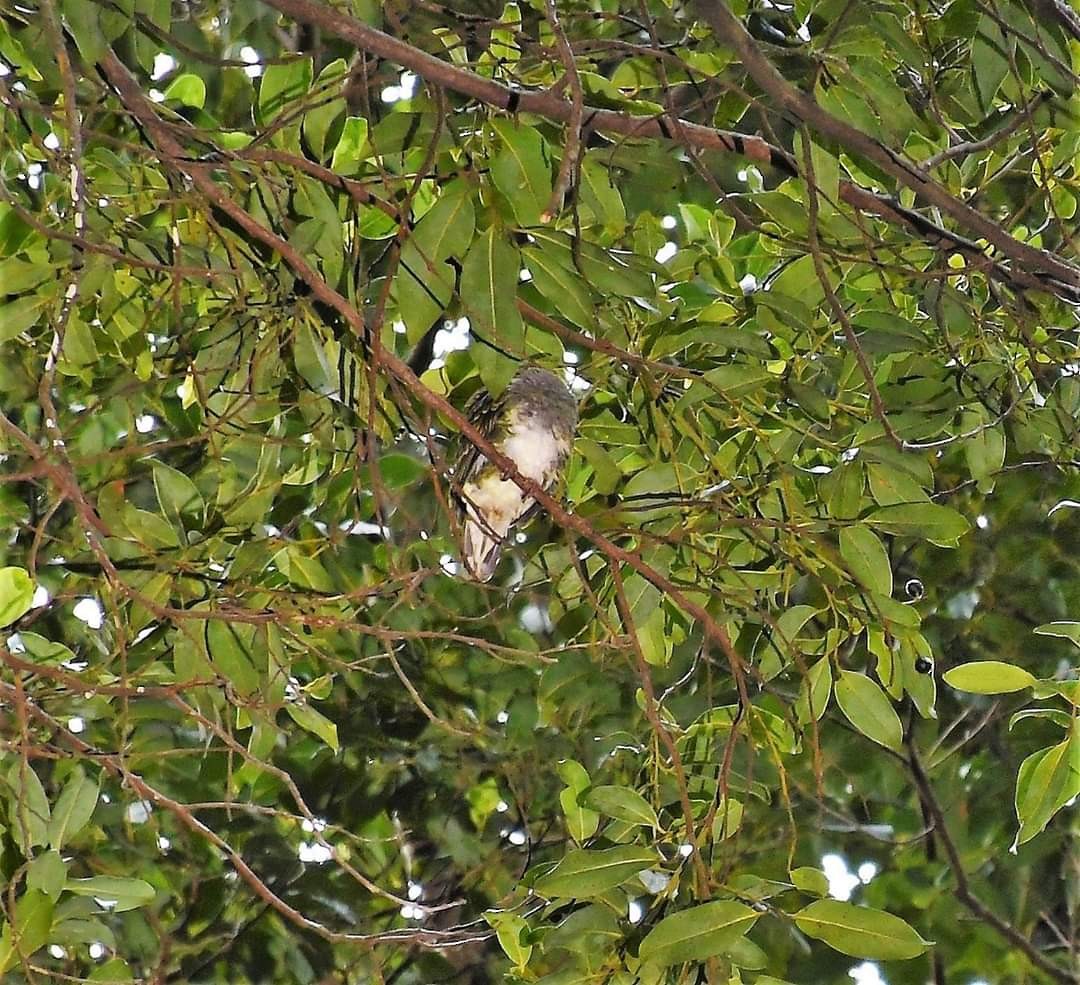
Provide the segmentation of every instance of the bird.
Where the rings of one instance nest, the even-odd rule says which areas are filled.
[[[549,491],[559,479],[570,455],[578,423],[577,402],[564,381],[550,371],[529,364],[518,371],[501,396],[495,399],[483,388],[472,399],[465,410],[470,421],[500,452],[513,462],[519,473]],[[494,574],[503,544],[512,527],[535,507],[535,500],[469,442],[462,439],[464,447],[453,472],[460,489],[458,502],[463,524],[463,560],[467,573],[477,582],[488,582]]]

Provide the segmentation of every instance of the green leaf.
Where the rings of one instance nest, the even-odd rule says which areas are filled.
[[[902,745],[903,729],[899,718],[892,704],[879,686],[866,675],[850,671],[841,671],[835,689],[838,704],[845,716],[858,731],[875,742],[899,752]]]
[[[0,307],[0,342],[13,339],[37,324],[42,317],[42,309],[49,302],[46,297],[39,295],[29,295],[15,299]]]
[[[809,936],[822,941],[843,954],[874,960],[903,960],[915,957],[925,952],[932,942],[926,941],[902,919],[883,911],[834,900],[820,900],[812,903],[793,916],[799,929]]]
[[[786,609],[776,621],[775,626],[766,626],[762,631],[763,646],[758,657],[761,673],[765,680],[771,680],[794,660],[793,654],[798,649],[796,642],[803,628],[817,613],[818,609],[809,605],[796,605]]]
[[[399,453],[392,453],[381,456],[378,463],[379,473],[384,483],[391,489],[398,489],[406,487],[428,473],[428,467],[420,460],[410,455]]]
[[[53,850],[38,855],[27,867],[26,882],[28,890],[40,891],[55,900],[63,890],[66,882],[68,867],[57,851]]]
[[[466,800],[469,806],[470,818],[477,829],[481,831],[491,813],[495,813],[503,799],[497,783],[494,778],[489,777],[481,782],[473,785],[466,793]]]
[[[628,787],[612,785],[603,785],[592,788],[586,797],[587,805],[608,816],[633,823],[647,825],[655,828],[660,827],[656,812],[640,793]]]
[[[817,661],[807,672],[807,677],[801,684],[795,708],[798,721],[805,725],[812,721],[820,720],[826,709],[832,692],[832,668],[829,658],[826,656]]]
[[[822,870],[812,867],[800,867],[790,870],[790,877],[793,884],[799,889],[820,897],[828,897],[829,889],[829,879]]]
[[[38,634],[27,631],[20,631],[19,636],[27,655],[35,661],[48,664],[58,664],[68,660],[74,660],[75,656],[72,650],[66,646],[46,639]]]
[[[101,985],[114,985],[133,981],[133,975],[129,965],[122,958],[114,957],[93,969],[87,981],[91,983],[101,983]]]
[[[526,943],[529,927],[526,921],[518,914],[504,911],[488,911],[483,914],[485,919],[496,931],[496,936],[503,951],[515,966],[520,968],[527,964],[532,954],[532,945]]]
[[[184,474],[158,461],[154,461],[152,465],[155,490],[162,513],[174,526],[182,527],[181,516],[195,517],[199,523],[205,514],[205,502],[193,482]]]
[[[105,55],[108,43],[100,22],[100,10],[96,5],[82,3],[78,0],[63,0],[61,7],[64,19],[75,41],[80,54],[88,66],[95,66]]]
[[[490,174],[497,188],[508,201],[519,224],[523,226],[536,226],[551,196],[551,164],[547,146],[538,129],[505,120],[495,120],[493,127],[501,142],[501,149],[491,161]]]
[[[1071,736],[1062,742],[1028,756],[1021,765],[1018,775],[1015,799],[1016,812],[1021,825],[1016,838],[1016,845],[1023,844],[1043,831],[1054,815],[1069,801],[1080,793],[1080,733],[1074,726]]]
[[[53,810],[47,829],[47,842],[53,848],[59,850],[89,822],[98,801],[99,793],[98,783],[89,779],[81,769],[76,769],[69,777]]]
[[[58,914],[58,919],[50,934],[50,941],[64,945],[88,944],[98,942],[114,950],[117,945],[115,936],[110,928],[100,920],[93,918],[67,918]],[[71,912],[72,909],[65,900],[64,912]],[[97,905],[87,900],[87,906],[97,910]]]
[[[306,555],[298,545],[291,544],[276,553],[273,559],[276,566],[289,580],[292,584],[328,594],[335,592],[335,583],[319,559]]]
[[[252,660],[251,646],[254,635],[253,627],[216,618],[206,621],[206,642],[209,655],[215,669],[223,677],[243,696],[248,696],[259,690],[260,678]]]
[[[0,939],[0,975],[24,959],[28,958],[48,942],[53,919],[54,903],[45,893],[29,888],[16,902],[13,924],[5,924]]]
[[[744,813],[744,805],[741,801],[728,797],[724,797],[719,805],[713,821],[712,829],[713,837],[718,840],[723,840],[731,837],[738,831],[741,826]]]
[[[1010,717],[1008,727],[1011,732],[1015,725],[1022,721],[1032,719],[1042,719],[1047,720],[1064,729],[1069,729],[1071,725],[1071,715],[1067,712],[1058,709],[1044,708],[1029,708],[1017,712]]]
[[[580,275],[563,265],[550,251],[537,246],[525,246],[522,252],[524,261],[531,275],[531,282],[542,295],[555,306],[558,314],[584,329],[594,329],[596,322],[595,308],[591,291]]]
[[[567,786],[577,793],[582,793],[590,787],[591,781],[588,773],[582,765],[574,760],[562,760],[557,767],[557,772]]]
[[[0,294],[14,295],[21,294],[56,275],[56,268],[48,263],[32,263],[16,257],[11,257],[0,262]]]
[[[498,26],[492,26],[489,51],[492,58],[500,64],[514,64],[520,59],[521,51],[518,40],[521,28],[521,14],[517,2],[509,2],[505,4]]]
[[[320,738],[336,753],[340,748],[336,724],[332,722],[309,704],[300,702],[288,702],[285,706],[287,712],[292,719],[304,729]]]
[[[720,900],[699,905],[667,916],[656,925],[641,942],[638,953],[640,960],[665,966],[690,961],[702,961],[723,951],[749,930],[760,916],[758,912],[739,902],[728,900]]]
[[[1001,694],[1015,692],[1036,684],[1038,679],[1022,668],[999,661],[974,661],[951,669],[943,675],[945,682],[958,690],[981,694]]]
[[[1010,70],[1008,53],[1013,45],[1013,41],[1004,37],[1000,25],[987,13],[981,18],[977,34],[971,48],[971,59],[976,88],[983,110],[988,111],[997,92]]]
[[[8,815],[13,836],[24,856],[29,858],[33,847],[46,844],[51,812],[47,796],[35,770],[25,761],[15,760],[6,775],[10,794]]]
[[[368,141],[368,124],[366,118],[349,116],[344,123],[342,131],[334,150],[330,167],[336,173],[342,175],[350,175],[358,170],[363,159],[361,153]]]
[[[970,528],[967,520],[954,510],[934,503],[905,503],[878,508],[866,518],[866,523],[896,535],[924,538],[939,546],[955,546],[959,539],[967,533]]]
[[[31,608],[35,586],[27,571],[20,567],[9,566],[0,569],[0,627],[7,626],[15,622]]]
[[[288,105],[306,95],[311,85],[313,72],[311,57],[304,57],[282,63],[267,65],[264,70],[260,82],[258,103],[260,120],[265,124],[277,117]]]
[[[893,575],[887,551],[877,536],[865,526],[856,525],[842,528],[839,535],[840,552],[852,575],[865,587],[871,591],[884,596],[891,596],[893,589]]]
[[[1075,679],[1071,680],[1041,680],[1036,682],[1033,687],[1033,693],[1036,698],[1043,698],[1055,696],[1060,696],[1076,707],[1080,707],[1080,680]]]
[[[68,879],[64,889],[79,896],[92,897],[104,903],[106,908],[114,912],[121,912],[145,906],[153,900],[156,894],[154,887],[145,881],[137,878],[102,876],[95,876],[90,878]]]
[[[977,487],[981,493],[988,494],[992,492],[996,483],[996,475],[1004,463],[1006,451],[1006,442],[1004,429],[999,425],[990,426],[987,411],[980,412],[968,412],[962,415],[960,425],[961,433],[977,432],[964,441],[965,457],[971,474],[977,481]]]
[[[471,187],[462,179],[447,186],[438,200],[419,222],[402,248],[399,267],[394,283],[394,296],[398,304],[400,317],[406,324],[410,341],[417,341],[448,305],[455,286],[455,273],[445,261],[450,256],[463,257],[471,244],[475,223],[475,216]]]
[[[626,298],[654,296],[656,292],[651,273],[644,266],[641,258],[604,249],[593,243],[547,227],[538,227],[530,230],[530,236],[549,258],[582,279],[588,287],[604,295],[608,294]]]
[[[655,851],[634,846],[620,846],[610,849],[594,851],[580,849],[568,852],[556,868],[539,879],[534,886],[535,892],[541,896],[583,898],[598,896],[618,886],[641,871],[655,864],[659,859]]]
[[[523,321],[516,307],[517,284],[521,263],[517,250],[508,241],[500,228],[492,226],[476,240],[465,259],[462,269],[460,295],[463,307],[473,329],[486,340],[511,353],[522,350]]]
[[[871,494],[875,502],[884,507],[897,505],[929,502],[926,491],[913,475],[897,467],[889,466],[876,462],[869,462],[866,467]]]
[[[621,194],[612,179],[611,170],[602,164],[596,151],[587,151],[582,162],[580,190],[583,203],[591,209],[593,213],[606,229],[615,232],[620,232],[626,227],[626,213]]]
[[[570,786],[560,792],[559,800],[565,816],[568,830],[571,836],[579,845],[595,833],[599,824],[599,815],[594,811],[589,809],[581,803],[581,794]]]
[[[1034,633],[1041,635],[1069,639],[1080,647],[1080,622],[1057,621],[1043,624],[1034,629]],[[2,618],[0,618],[0,625],[4,624]]]
[[[326,155],[326,139],[331,126],[346,111],[346,101],[341,98],[335,98],[325,102],[326,94],[340,88],[346,74],[347,66],[345,60],[339,58],[330,63],[321,71],[314,89],[322,93],[319,102],[323,104],[314,106],[304,115],[302,128],[304,138],[316,159],[322,162]]]
[[[206,95],[206,87],[202,78],[189,72],[178,76],[170,83],[163,94],[165,101],[175,101],[187,106],[202,109],[205,103]]]

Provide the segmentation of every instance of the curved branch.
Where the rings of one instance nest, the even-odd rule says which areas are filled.
[[[840,198],[851,206],[907,228],[934,247],[958,251],[992,277],[1016,289],[1045,291],[1080,304],[1080,270],[1053,256],[1022,243],[965,204],[871,138],[836,120],[805,96],[816,116],[806,121],[819,130],[822,116],[850,133],[858,152],[870,157],[863,147],[870,146],[895,171],[919,182],[925,199],[963,223],[1017,263],[1011,268],[989,257],[976,242],[943,228],[902,204],[892,196],[879,194],[847,180],[840,183]],[[447,62],[314,0],[264,0],[269,6],[293,18],[321,28],[369,52],[407,68],[440,87],[449,89],[509,113],[528,112],[558,123],[573,124],[576,107],[556,90],[520,91]],[[736,154],[790,176],[799,176],[800,169],[790,153],[758,136],[700,125],[665,112],[647,117],[585,105],[582,127],[635,138],[665,139],[689,148]],[[758,60],[754,65],[786,97],[801,97],[754,47]]]
[[[508,478],[534,499],[558,525],[590,541],[610,562],[630,567],[700,623],[707,637],[725,654],[742,701],[748,703],[745,675],[748,670],[727,633],[705,607],[693,601],[677,585],[646,562],[638,552],[622,548],[597,531],[588,520],[568,510],[535,481],[523,475],[512,460],[499,450],[472,422],[441,395],[427,388],[404,361],[380,346],[372,355],[377,366],[400,382],[429,409],[448,421]],[[275,251],[310,288],[315,298],[337,311],[356,336],[366,338],[368,330],[361,313],[320,275],[290,243],[262,225],[240,206],[211,178],[206,165],[192,160],[128,71],[111,49],[100,63],[106,77],[168,165],[184,173],[212,205],[230,218],[246,234]]]
[[[1080,269],[1047,251],[1033,247],[1014,238],[998,225],[947,191],[916,164],[906,161],[892,149],[834,116],[823,108],[808,94],[790,84],[764,55],[738,18],[719,0],[696,0],[696,8],[719,39],[735,51],[747,72],[760,88],[784,110],[791,113],[823,135],[865,158],[949,216],[971,233],[986,240],[1004,256],[1024,266],[1031,273],[1040,272],[1074,288],[1080,288]]]

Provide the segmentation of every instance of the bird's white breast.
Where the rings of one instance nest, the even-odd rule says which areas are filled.
[[[543,426],[537,419],[523,420],[512,421],[508,435],[501,449],[514,463],[522,474],[542,484],[547,484],[556,470],[559,460],[567,451],[566,442],[558,440],[550,426]]]

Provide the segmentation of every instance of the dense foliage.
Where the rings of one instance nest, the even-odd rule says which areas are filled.
[[[1070,982],[1080,977],[1078,479],[1080,18],[1065,0],[519,0],[200,0],[21,0],[0,6],[0,851],[3,981],[304,982],[791,983]],[[581,400],[581,423],[566,478],[513,540],[489,585],[462,577],[452,464],[457,441],[493,450],[461,414],[475,391],[501,392],[522,360],[564,370]]]

